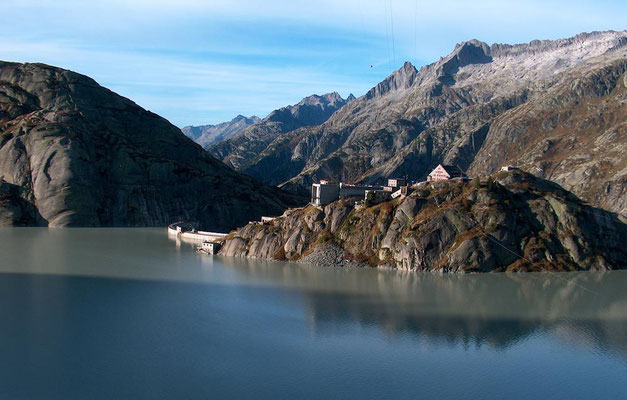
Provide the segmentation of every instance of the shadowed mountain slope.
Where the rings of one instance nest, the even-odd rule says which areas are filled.
[[[92,79],[74,72],[41,64],[0,63],[0,225],[97,226],[161,226],[177,220],[197,221],[205,229],[225,230],[235,227],[261,215],[280,213],[287,206],[299,200],[275,188],[264,186],[247,176],[237,173],[209,155],[164,118],[143,109],[131,101],[99,85]]]

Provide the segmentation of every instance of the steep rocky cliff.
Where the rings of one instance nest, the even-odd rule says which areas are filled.
[[[227,140],[237,135],[250,126],[261,121],[260,117],[254,116],[249,118],[241,115],[239,115],[230,121],[221,123],[214,125],[186,126],[181,129],[184,134],[202,146],[207,147],[219,142]]]
[[[604,270],[627,268],[627,226],[612,213],[586,205],[574,195],[555,184],[521,171],[498,173],[486,179],[469,182],[456,181],[426,182],[419,184],[409,196],[358,210],[350,200],[339,200],[320,209],[313,206],[290,210],[270,224],[250,224],[231,233],[225,241],[220,254],[228,256],[242,256],[286,260],[298,260],[325,265],[343,265],[357,263],[403,269],[451,272]]]
[[[275,139],[285,133],[304,126],[318,125],[326,121],[332,114],[354,98],[352,94],[344,100],[337,92],[321,95],[313,95],[305,98],[295,105],[287,106],[273,111],[266,117],[258,123],[252,126],[230,139],[208,147],[208,151],[213,155],[227,164],[238,170],[245,170],[249,163]]]
[[[327,179],[374,183],[390,176],[406,176],[413,180],[422,180],[437,163],[457,164],[475,175],[492,173],[502,165],[509,163],[520,164],[528,170],[556,181],[586,200],[610,210],[627,213],[626,168],[624,154],[627,150],[626,137],[627,31],[582,34],[568,39],[540,41],[516,45],[488,44],[475,40],[461,43],[447,56],[418,70],[408,63],[362,96],[338,110],[324,124],[296,129],[278,136],[240,170],[267,183],[305,194],[311,182]]]
[[[279,213],[296,199],[274,188],[266,187],[248,177],[234,171],[212,157],[167,121],[101,86],[88,77],[69,71],[41,64],[23,64],[0,62],[0,225],[99,226],[161,226],[179,219],[198,222],[206,229],[230,229],[262,215]]]

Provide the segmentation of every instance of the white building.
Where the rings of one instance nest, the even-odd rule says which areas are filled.
[[[218,242],[208,241],[204,241],[203,240],[201,249],[207,253],[210,254],[217,254],[221,246],[222,245]]]
[[[454,178],[465,178],[467,177],[463,170],[456,166],[447,166],[440,164],[427,176],[427,181],[437,181],[446,180]]]

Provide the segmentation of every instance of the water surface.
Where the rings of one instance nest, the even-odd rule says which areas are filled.
[[[552,274],[437,275],[363,269],[314,268],[300,265],[197,255],[192,245],[169,239],[164,229],[76,229],[0,228],[0,399],[308,398],[626,398],[627,391],[627,272]]]

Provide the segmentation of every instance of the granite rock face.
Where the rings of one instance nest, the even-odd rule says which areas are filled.
[[[103,87],[88,77],[69,71],[41,64],[0,63],[0,225],[89,226],[161,226],[177,220],[197,221],[205,229],[227,230],[263,215],[279,213],[298,199],[272,188],[264,186],[249,177],[239,174],[212,157],[169,122]]]
[[[261,121],[260,117],[254,116],[249,118],[241,115],[239,115],[229,122],[225,122],[213,125],[187,126],[181,129],[185,135],[204,147],[208,147],[216,143],[227,140],[237,135],[250,126]]]
[[[31,203],[25,199],[25,189],[19,186],[10,184],[0,178],[0,226],[41,226],[45,224],[45,221],[38,212],[37,208]]]
[[[279,135],[265,147],[256,149],[257,156],[238,169],[269,184],[278,185],[292,192],[305,194],[312,182],[326,179],[371,183],[381,182],[392,175],[421,181],[438,163],[457,164],[472,175],[489,174],[506,164],[517,164],[529,171],[557,182],[592,204],[620,213],[627,213],[626,178],[626,130],[625,83],[627,79],[627,31],[617,32],[609,31],[582,34],[566,39],[539,41],[516,45],[488,44],[475,40],[458,44],[451,54],[418,70],[408,63],[362,96],[339,109],[323,124],[299,128]]]
[[[612,213],[586,205],[574,195],[553,183],[520,171],[498,173],[487,178],[466,183],[458,180],[420,183],[409,196],[362,209],[355,209],[351,200],[339,200],[322,208],[312,206],[289,210],[268,224],[249,224],[229,234],[220,253],[224,255],[310,262],[320,261],[340,266],[353,263],[381,267],[439,272],[543,271],[602,270],[627,268],[627,226]]]

